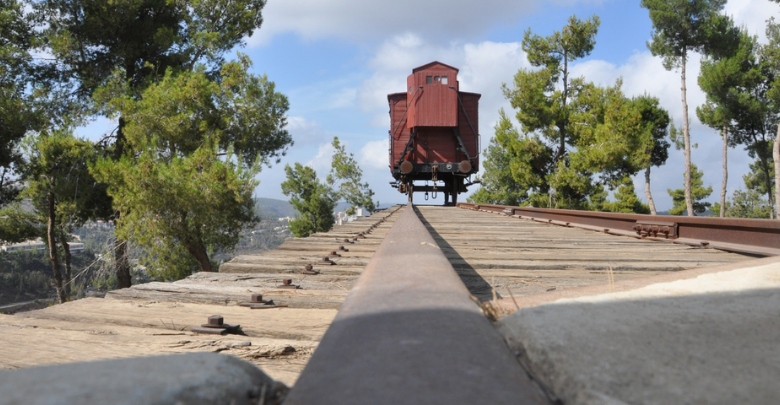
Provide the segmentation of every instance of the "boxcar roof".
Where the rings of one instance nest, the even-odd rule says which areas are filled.
[[[427,64],[418,67],[413,69],[413,73],[415,73],[421,70],[424,70],[434,66],[435,65],[440,65],[445,67],[456,71],[458,73],[459,69],[454,67],[437,61],[434,61]]]

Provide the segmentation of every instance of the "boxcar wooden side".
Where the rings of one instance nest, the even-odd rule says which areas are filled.
[[[398,161],[401,154],[410,138],[410,130],[407,125],[408,115],[404,117],[404,113],[407,109],[407,97],[406,93],[396,93],[388,95],[388,100],[390,111],[389,149],[390,165],[391,172],[394,166]]]
[[[479,157],[480,145],[479,138],[478,105],[481,95],[476,93],[458,92],[462,105],[459,110],[459,115],[458,128],[463,142],[472,160],[473,169],[475,172],[479,170]]]

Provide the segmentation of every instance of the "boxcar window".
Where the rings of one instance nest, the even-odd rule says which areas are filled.
[[[439,82],[440,81],[440,77],[439,76],[435,76],[434,79],[435,82]]]
[[[446,76],[442,76],[441,78],[441,82],[443,85],[447,85],[448,83],[448,77]]]
[[[432,82],[432,76],[426,76],[426,84],[431,84]]]
[[[413,87],[411,85],[409,88],[409,93],[413,93],[412,92]]]

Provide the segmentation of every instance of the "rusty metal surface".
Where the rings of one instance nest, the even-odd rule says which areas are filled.
[[[407,207],[385,238],[347,298],[285,403],[289,405],[338,403],[343,404],[472,404],[479,403],[502,404],[544,404],[548,401],[527,376],[494,328],[471,299],[467,290],[411,207]]]
[[[497,205],[458,203],[461,208],[486,211],[565,226],[577,227],[621,235],[712,248],[761,256],[780,256],[780,221],[752,219],[674,216],[657,216],[637,214],[627,214],[526,207],[516,207]]]

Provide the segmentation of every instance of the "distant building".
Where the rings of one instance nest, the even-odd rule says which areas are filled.
[[[8,244],[0,245],[0,250],[6,252],[29,251],[47,250],[47,245],[39,238],[35,240],[12,244]],[[85,250],[85,247],[83,243],[75,242],[77,243],[69,243],[69,249],[72,254],[76,254]]]

